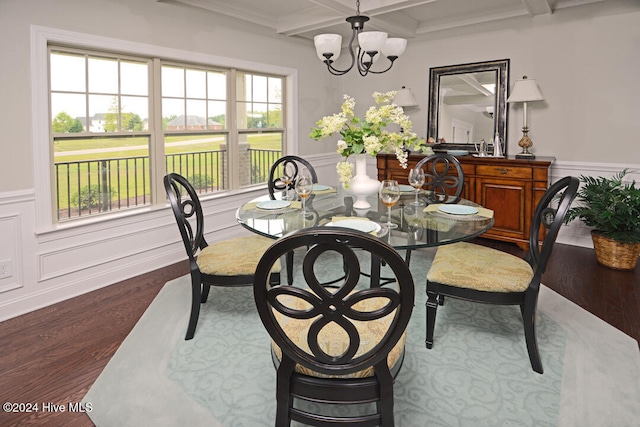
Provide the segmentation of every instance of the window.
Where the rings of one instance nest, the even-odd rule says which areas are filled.
[[[283,100],[286,77],[282,76],[179,62],[155,57],[113,53],[52,45],[48,47],[50,111],[50,142],[53,146],[52,203],[54,221],[60,222],[139,207],[165,203],[162,178],[166,172],[177,172],[187,177],[201,194],[220,193],[266,182],[270,165],[285,152],[285,112]]]

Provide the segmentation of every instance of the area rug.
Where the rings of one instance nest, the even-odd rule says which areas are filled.
[[[640,417],[640,354],[636,341],[547,288],[543,287],[540,295],[537,324],[538,341],[545,373],[541,376],[532,371],[527,355],[519,310],[515,307],[488,306],[450,299],[438,311],[433,350],[425,348],[425,307],[424,280],[431,256],[429,251],[416,251],[412,257],[412,273],[416,279],[416,305],[409,325],[405,362],[394,384],[396,426],[636,426]],[[209,300],[203,307],[194,340],[183,341],[189,311],[190,279],[183,277],[166,284],[84,398],[84,402],[92,402],[91,420],[99,427],[120,426],[273,426],[275,418],[275,373],[269,353],[269,338],[256,313],[251,288],[212,288]]]

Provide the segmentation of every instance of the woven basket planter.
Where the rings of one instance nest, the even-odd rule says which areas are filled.
[[[597,260],[601,264],[612,269],[623,270],[633,270],[635,267],[640,256],[640,243],[622,243],[604,236],[597,232],[593,231],[591,233]]]

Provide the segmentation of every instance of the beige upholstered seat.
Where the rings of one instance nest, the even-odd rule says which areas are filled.
[[[197,263],[202,273],[210,275],[225,276],[253,275],[256,267],[263,254],[274,241],[268,238],[255,235],[257,236],[246,236],[227,240],[211,244],[203,249],[199,254],[197,258]],[[280,264],[275,264],[271,272],[280,272]]]
[[[533,269],[525,260],[499,250],[465,242],[460,242],[439,248],[427,276],[427,280],[435,282],[446,283],[453,286],[492,292],[522,292],[526,290],[533,276]]]

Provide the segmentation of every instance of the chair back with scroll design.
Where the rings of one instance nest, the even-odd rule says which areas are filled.
[[[342,425],[393,426],[393,381],[403,362],[406,330],[414,304],[414,285],[410,271],[398,253],[386,243],[369,234],[341,227],[316,227],[295,232],[280,239],[265,253],[256,270],[254,297],[260,318],[272,339],[272,357],[277,370],[276,398],[277,402],[276,426],[288,426],[292,420],[315,426]],[[290,285],[273,286],[268,280],[267,271],[286,253],[298,250],[305,253],[294,282]],[[379,286],[372,283],[365,270],[369,260],[385,262],[386,274],[395,276],[395,281]],[[357,405],[342,411],[336,410],[335,405]]]
[[[425,184],[424,186],[427,190],[426,196],[431,203],[457,203],[460,199],[462,194],[464,183],[464,173],[460,162],[452,155],[445,153],[437,153],[421,159],[413,168],[425,168]]]
[[[268,181],[268,187],[269,195],[272,200],[275,200],[275,192],[280,191],[293,190],[298,176],[302,167],[308,168],[313,183],[318,183],[317,175],[312,165],[306,160],[298,156],[288,155],[280,158],[271,166]],[[280,172],[282,168],[288,168],[294,172],[292,181],[288,186],[280,180],[281,176]]]

